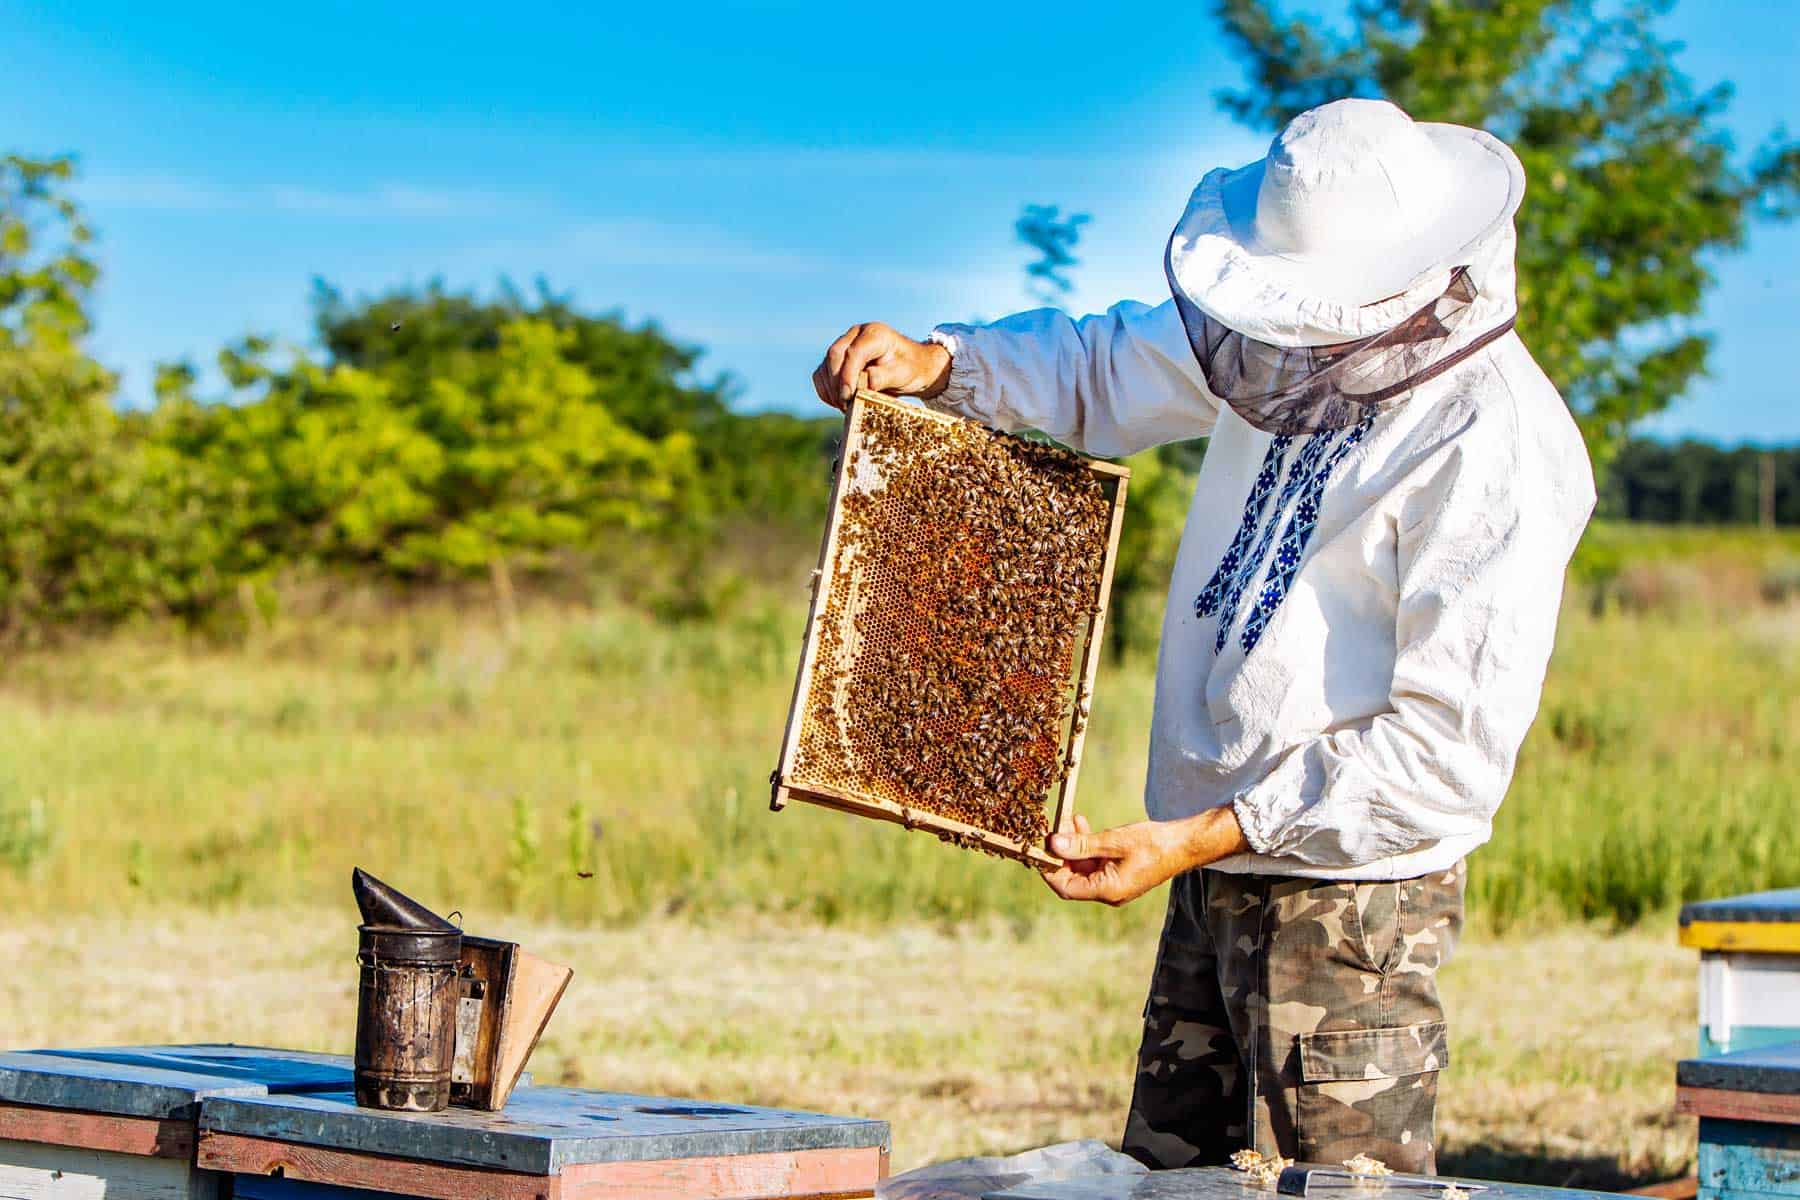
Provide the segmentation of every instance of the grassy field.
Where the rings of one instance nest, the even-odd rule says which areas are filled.
[[[289,613],[232,646],[151,628],[9,657],[0,668],[0,953],[34,969],[0,976],[6,1042],[16,1045],[219,1038],[346,1048],[351,1017],[351,866],[362,865],[484,932],[515,932],[579,967],[578,986],[536,1066],[548,1080],[875,1113],[895,1122],[898,1166],[1085,1135],[1117,1136],[1161,897],[1117,911],[1061,905],[1024,869],[945,848],[930,838],[800,805],[776,816],[766,809],[802,620],[803,569],[786,589],[753,588],[718,621],[670,625],[627,605],[528,605],[515,638],[481,604],[394,606],[370,596],[338,596],[328,614]],[[1673,944],[1673,908],[1681,899],[1800,884],[1800,793],[1791,784],[1800,729],[1799,538],[1602,528],[1582,548],[1542,709],[1492,841],[1471,862],[1471,938],[1445,979],[1456,1036],[1442,1115],[1448,1166],[1503,1177],[1607,1185],[1671,1175],[1691,1157],[1693,1126],[1669,1115],[1672,1063],[1693,1044],[1692,958]],[[1138,813],[1153,666],[1129,659],[1103,667],[1080,802],[1101,823]]]
[[[657,918],[628,929],[598,930],[531,922],[480,922],[476,928],[515,937],[576,967],[578,976],[531,1067],[546,1082],[873,1115],[893,1124],[895,1170],[960,1155],[1014,1150],[1084,1136],[1116,1141],[1129,1097],[1142,998],[1154,948],[1151,934],[1109,940],[1044,929],[1026,935],[989,923],[949,930],[907,922],[863,930],[761,918],[715,927]],[[1559,1184],[1624,1186],[1679,1174],[1693,1155],[1693,1121],[1672,1115],[1673,1059],[1693,1050],[1693,960],[1664,929],[1617,935],[1572,926],[1544,937],[1472,940],[1443,974],[1453,1030],[1452,1065],[1442,1084],[1440,1127],[1445,1169]],[[342,905],[327,909],[186,912],[125,922],[102,916],[10,922],[0,929],[0,957],[40,967],[0,977],[7,1038],[23,1045],[92,1044],[214,1038],[348,1052],[353,1029],[355,935]]]
[[[528,609],[517,641],[503,638],[489,612],[436,605],[404,611],[342,603],[332,616],[280,620],[248,646],[219,647],[150,630],[9,659],[0,684],[0,909],[13,912],[124,911],[169,905],[339,905],[351,865],[361,864],[443,906],[615,924],[679,912],[703,920],[750,911],[824,921],[1066,920],[1028,871],[950,851],[928,838],[801,806],[777,816],[766,811],[767,777],[777,755],[803,613],[795,596],[759,592],[713,624],[666,625],[627,607]],[[1792,787],[1793,747],[1800,744],[1800,607],[1747,595],[1739,575],[1770,578],[1776,569],[1741,546],[1715,564],[1677,534],[1605,531],[1620,551],[1571,595],[1544,703],[1492,843],[1473,861],[1472,911],[1490,929],[1573,918],[1635,920],[1691,897],[1800,882],[1800,792]],[[1102,822],[1138,813],[1153,670],[1142,659],[1103,667],[1079,804]],[[1098,930],[1143,929],[1155,919],[1150,905],[1101,918]],[[1793,553],[1792,538],[1768,538],[1772,552]]]

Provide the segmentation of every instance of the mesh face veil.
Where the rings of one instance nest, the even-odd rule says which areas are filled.
[[[1453,269],[1443,292],[1392,328],[1359,340],[1321,347],[1284,347],[1257,340],[1227,328],[1188,299],[1170,270],[1171,290],[1192,347],[1211,390],[1249,424],[1262,431],[1288,437],[1352,428],[1401,403],[1412,390],[1507,333],[1513,326],[1512,316],[1484,332],[1473,328],[1484,312],[1473,271],[1466,266]]]

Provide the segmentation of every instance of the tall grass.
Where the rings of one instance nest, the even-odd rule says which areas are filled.
[[[623,606],[528,608],[515,642],[484,611],[444,606],[277,621],[249,645],[225,649],[150,630],[13,658],[0,680],[0,912],[108,911],[169,905],[346,905],[349,867],[360,864],[445,909],[516,912],[612,925],[675,912],[707,922],[754,910],[829,922],[993,918],[1022,927],[1052,920],[1101,935],[1155,922],[1155,902],[1115,912],[1058,906],[1028,870],[943,847],[928,837],[804,806],[770,814],[767,778],[778,752],[803,614],[797,598],[753,591],[728,617],[674,625]],[[1791,784],[1800,730],[1800,609],[1775,603],[1637,606],[1589,602],[1585,592],[1568,605],[1543,708],[1491,843],[1472,860],[1473,914],[1493,926],[1586,917],[1634,921],[1688,898],[1800,883],[1800,794]],[[1138,814],[1153,670],[1141,659],[1103,667],[1079,802],[1099,822]]]
[[[1696,618],[1568,616],[1539,719],[1525,746],[1511,793],[1497,820],[1493,844],[1472,859],[1472,893],[1478,910],[1501,923],[1537,916],[1613,918],[1629,922],[1687,900],[1763,888],[1800,885],[1800,789],[1794,788],[1795,748],[1800,746],[1800,697],[1793,684],[1800,667],[1800,611],[1758,612],[1732,626]]]
[[[994,912],[1026,919],[1046,908],[1043,886],[1026,869],[949,850],[930,839],[805,806],[769,813],[767,780],[778,753],[803,611],[796,602],[752,606],[727,621],[673,627],[629,609],[527,611],[518,642],[509,643],[483,614],[440,608],[393,615],[368,623],[295,622],[253,647],[215,650],[150,634],[126,635],[13,660],[0,687],[0,814],[40,812],[43,844],[24,866],[0,854],[0,910],[107,910],[153,903],[272,904],[342,902],[350,866],[359,864],[447,908],[507,910],[613,923],[677,911],[705,919],[751,908],[823,919],[915,917],[946,922]],[[1106,672],[1111,703],[1089,737],[1120,750],[1091,754],[1085,801],[1102,818],[1129,816],[1139,790],[1148,677],[1137,669]]]

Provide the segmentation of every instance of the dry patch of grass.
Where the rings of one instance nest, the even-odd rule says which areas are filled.
[[[1044,928],[1021,937],[1005,928],[897,926],[873,932],[757,919],[710,925],[668,920],[609,930],[495,924],[475,916],[471,928],[512,937],[575,966],[578,976],[533,1065],[539,1081],[871,1115],[893,1123],[896,1170],[956,1155],[1001,1152],[1089,1135],[1116,1141],[1129,1095],[1142,996],[1155,945],[1149,933],[1108,940]],[[1693,1125],[1671,1115],[1674,1060],[1693,1050],[1693,962],[1665,930],[1611,935],[1578,926],[1532,939],[1469,940],[1443,980],[1453,1026],[1453,1067],[1444,1084],[1441,1119],[1448,1168],[1497,1176],[1605,1187],[1676,1175],[1692,1159]],[[0,1029],[14,1047],[221,1039],[347,1052],[354,1022],[354,920],[346,910],[289,909],[13,922],[0,932]]]
[[[1439,1123],[1447,1171],[1555,1185],[1614,1189],[1681,1175],[1692,1168],[1696,1122],[1673,1114],[1674,1063],[1696,1053],[1695,954],[1676,945],[1672,928],[1651,927],[1613,935],[1591,927],[1570,926],[1548,934],[1468,942],[1444,973],[1443,986],[1452,1032],[1452,1066],[1445,1082]]]

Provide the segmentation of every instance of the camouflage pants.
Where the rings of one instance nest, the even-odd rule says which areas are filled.
[[[1435,978],[1460,933],[1465,873],[1460,863],[1450,871],[1398,882],[1354,883],[1193,870],[1175,879],[1149,996],[1136,1083],[1122,1148],[1153,1168],[1217,1165],[1244,1146],[1308,1162],[1338,1163],[1364,1151],[1399,1171],[1433,1172],[1437,1072],[1447,1064],[1445,1029]]]

